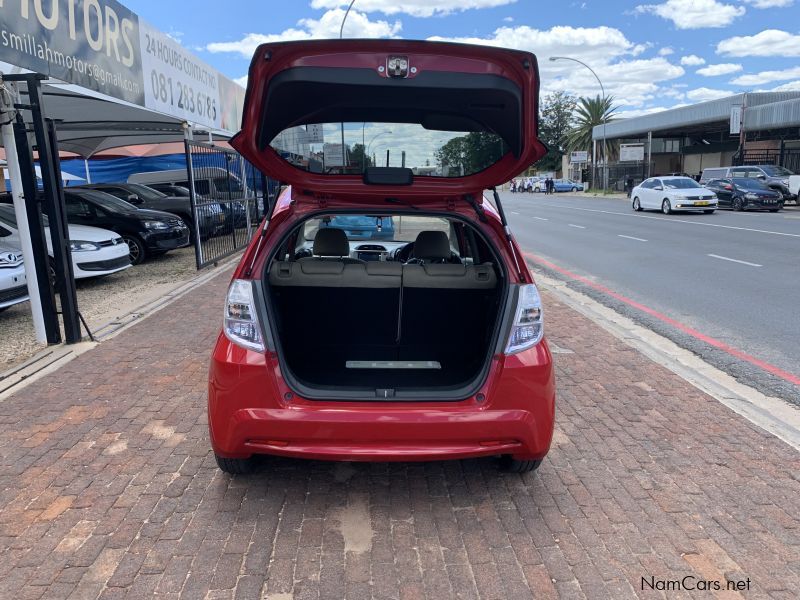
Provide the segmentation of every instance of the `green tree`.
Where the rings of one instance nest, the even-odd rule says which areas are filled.
[[[619,107],[613,106],[614,100],[612,95],[604,99],[599,96],[593,97],[581,97],[577,106],[574,127],[566,134],[566,151],[581,150],[587,150],[592,154],[592,131],[595,126],[615,120],[615,113]],[[602,152],[601,146],[598,142],[598,153]]]
[[[539,139],[548,146],[548,153],[537,163],[537,167],[550,172],[561,169],[561,156],[566,153],[566,136],[574,124],[574,113],[578,102],[575,97],[565,92],[555,92],[544,97],[541,103],[539,126]]]
[[[360,143],[355,143],[352,147],[348,147],[348,160],[350,165],[361,169],[363,160],[363,168],[373,166],[373,162],[371,156],[365,156],[365,147]]]
[[[453,175],[467,175],[475,173],[489,167],[500,159],[506,150],[501,138],[494,134],[486,132],[471,132],[465,135],[450,139],[437,150],[435,155],[439,166],[444,170],[449,169]]]

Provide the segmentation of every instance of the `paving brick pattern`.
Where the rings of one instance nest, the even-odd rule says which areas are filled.
[[[663,597],[665,593],[642,588],[642,578],[679,579],[687,575],[714,581],[751,581],[746,597],[796,598],[800,585],[800,464],[797,453],[618,341],[571,310],[548,297],[548,323],[551,340],[574,354],[558,354],[558,427],[550,456],[536,475],[498,475],[491,460],[405,464],[338,464],[267,459],[250,478],[232,478],[217,471],[207,443],[205,385],[209,351],[216,336],[226,279],[223,275],[0,404],[0,598],[19,600],[43,598],[274,598],[592,598]],[[666,594],[669,598],[704,597],[678,591]],[[715,597],[736,597],[739,592],[721,592]]]

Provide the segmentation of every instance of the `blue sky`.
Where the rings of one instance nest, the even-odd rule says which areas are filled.
[[[597,83],[589,72],[573,62],[548,62],[549,55],[573,56],[593,66],[626,116],[707,100],[742,91],[800,89],[800,0],[598,0],[549,2],[533,0],[357,0],[345,26],[345,37],[389,37],[450,39],[515,47],[534,52],[539,58],[543,93],[562,90],[581,95],[598,93]],[[124,4],[195,52],[199,56],[229,76],[244,81],[252,51],[259,42],[295,39],[337,37],[347,0],[194,0],[190,3],[147,0],[122,0]]]

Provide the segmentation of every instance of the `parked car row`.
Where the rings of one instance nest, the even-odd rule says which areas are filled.
[[[546,183],[545,185],[546,177],[529,177],[512,180],[510,192],[533,192],[537,193],[545,191]],[[556,192],[571,192],[584,191],[584,186],[581,182],[576,182],[570,179],[553,179],[553,190]]]
[[[771,188],[760,179],[743,177],[732,177],[711,179],[702,186],[691,177],[653,177],[645,180],[631,191],[632,207],[635,211],[650,210],[659,210],[665,214],[669,214],[675,211],[701,211],[710,215],[718,208],[729,208],[735,211],[750,210],[767,210],[774,212],[780,211],[784,204],[784,197],[782,193]]]
[[[793,175],[791,171],[783,167],[775,165],[746,165],[744,166],[737,166],[713,168],[707,168],[702,171],[699,183],[704,185],[716,180],[742,179],[746,178],[760,182],[770,189],[780,194],[784,202],[798,199],[798,193],[791,190],[789,178]]]

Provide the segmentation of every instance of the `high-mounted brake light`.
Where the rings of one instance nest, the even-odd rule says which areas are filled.
[[[226,300],[223,331],[226,337],[234,343],[244,348],[260,352],[265,350],[262,333],[253,297],[253,289],[251,281],[236,279],[230,285]]]
[[[514,354],[530,348],[539,343],[543,336],[543,314],[541,298],[535,284],[519,285],[517,309],[506,349],[506,354]]]

